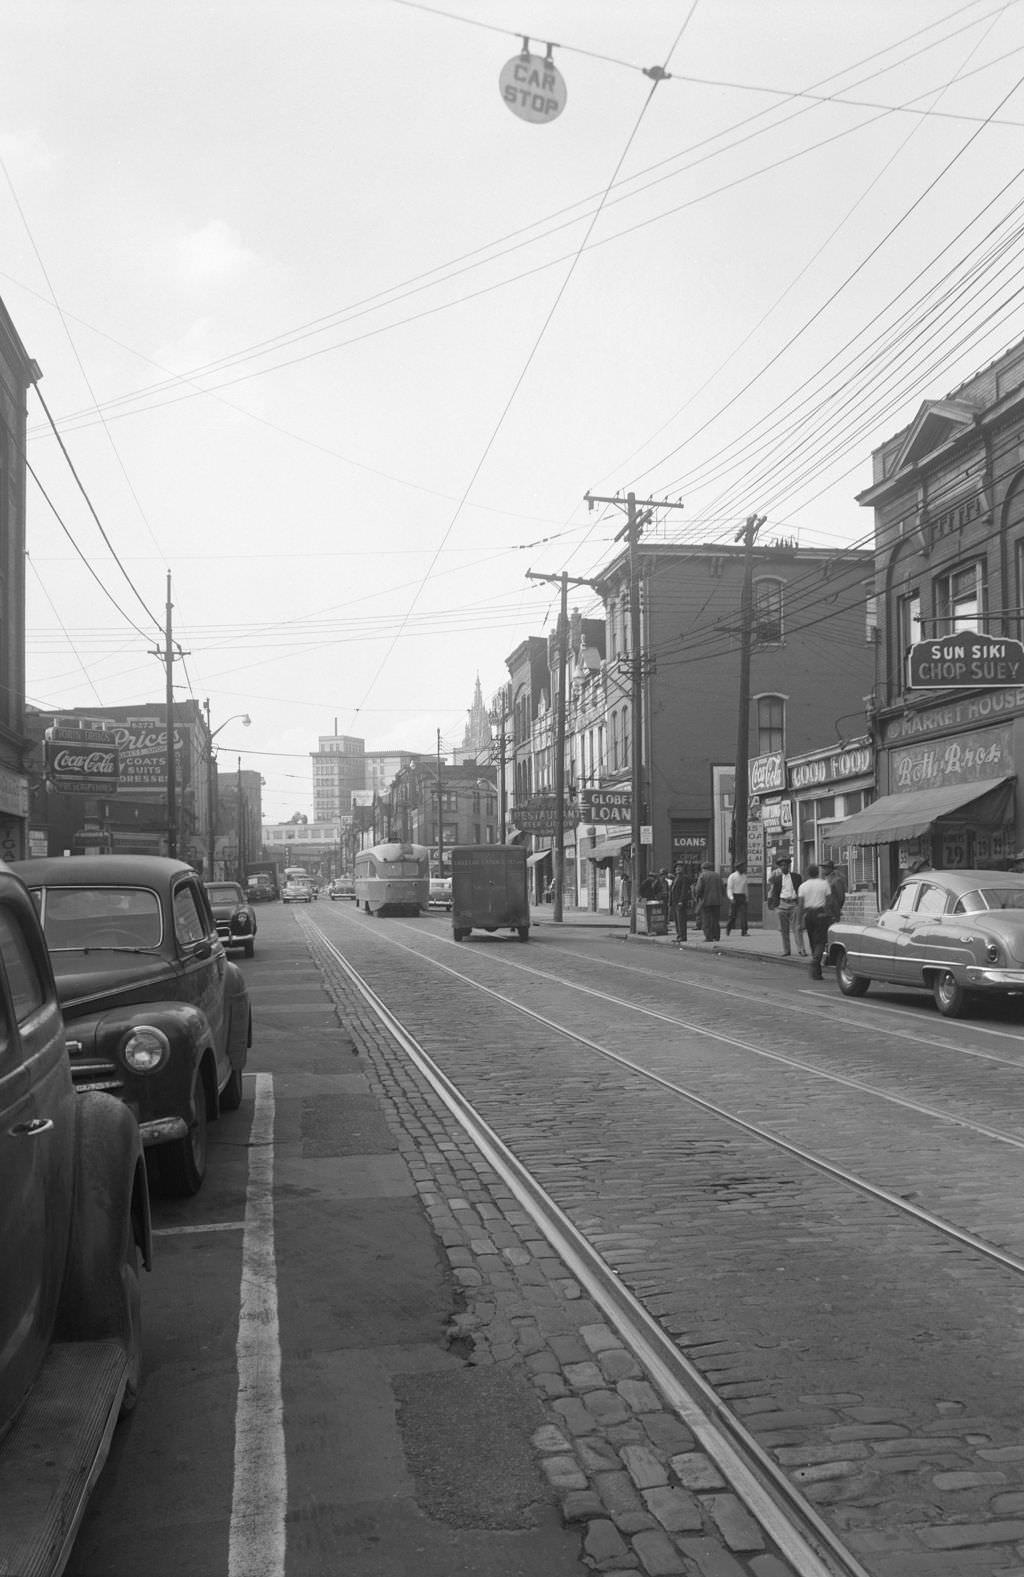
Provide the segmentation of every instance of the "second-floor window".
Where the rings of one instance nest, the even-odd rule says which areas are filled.
[[[757,755],[766,755],[784,751],[785,713],[785,698],[777,695],[764,695],[756,699]]]
[[[753,637],[757,644],[780,644],[783,639],[783,600],[784,582],[775,578],[763,577],[755,580],[753,590],[754,618]]]
[[[952,635],[968,630],[981,631],[984,608],[984,564],[979,562],[955,568],[937,578],[934,584],[934,607],[938,622],[935,632],[936,636]]]
[[[910,647],[923,639],[921,619],[921,602],[919,590],[915,589],[898,599],[897,610],[899,645],[900,679],[899,688],[903,688],[908,684],[907,659]]]

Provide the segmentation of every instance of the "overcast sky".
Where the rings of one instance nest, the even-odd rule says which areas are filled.
[[[34,393],[29,406],[28,701],[41,707],[139,705],[163,700],[161,646],[168,571],[172,578],[176,697],[209,699],[223,767],[261,770],[267,820],[313,809],[309,753],[336,726],[378,748],[446,749],[460,744],[478,672],[487,700],[507,676],[503,659],[523,638],[552,629],[556,590],[525,571],[588,577],[613,554],[620,510],[586,510],[586,491],[683,501],[655,529],[691,541],[728,541],[750,511],[807,547],[864,543],[871,521],[854,497],[870,480],[870,450],[1024,334],[1020,265],[1024,207],[1024,11],[1019,0],[842,0],[487,0],[431,6],[391,0],[6,0],[0,137],[0,293],[43,377],[40,389],[83,487],[80,491]],[[526,39],[553,60],[568,89],[564,112],[544,125],[519,120],[502,101],[498,76]],[[571,605],[597,611],[585,590]]]

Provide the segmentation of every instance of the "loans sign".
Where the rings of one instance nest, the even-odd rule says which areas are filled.
[[[957,689],[1016,686],[1024,682],[1024,644],[1012,638],[997,638],[980,632],[964,631],[959,634],[914,644],[908,655],[908,686],[913,689]]]

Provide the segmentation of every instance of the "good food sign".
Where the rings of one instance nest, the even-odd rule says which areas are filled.
[[[1024,682],[1024,644],[1015,639],[994,637],[980,632],[964,631],[959,634],[913,644],[908,655],[908,683],[910,688],[935,689],[957,689],[1016,686]]]

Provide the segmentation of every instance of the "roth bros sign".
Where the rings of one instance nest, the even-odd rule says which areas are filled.
[[[908,655],[908,686],[913,689],[961,689],[999,686],[1014,687],[1024,682],[1024,644],[1012,638],[996,638],[980,632],[964,631],[959,634],[913,644]]]

